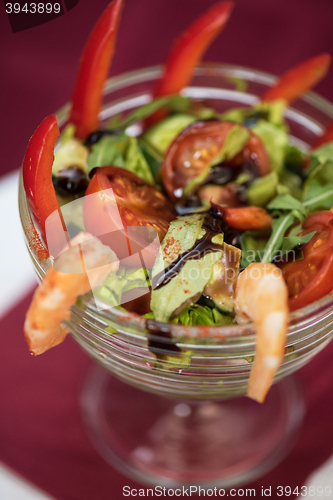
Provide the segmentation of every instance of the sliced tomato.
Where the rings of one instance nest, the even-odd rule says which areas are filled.
[[[302,233],[305,234],[316,230],[316,233],[307,244],[303,247],[303,259],[290,262],[284,262],[279,265],[281,269],[289,290],[289,306],[291,311],[295,310],[308,305],[324,296],[333,289],[333,213],[330,211],[323,211],[312,214],[308,217],[303,225]]]
[[[156,242],[157,234],[160,241],[164,238],[169,226],[170,221],[176,218],[176,213],[172,205],[162,193],[142,180],[134,174],[122,168],[109,166],[96,169],[90,182],[85,195],[83,206],[84,223],[88,232],[100,238],[103,243],[109,245],[115,252],[119,259],[130,258],[123,262],[129,267],[153,267],[159,246]],[[138,252],[144,252],[144,263],[140,258]],[[132,257],[137,254],[136,258]]]
[[[220,151],[228,134],[235,124],[228,122],[224,122],[215,120],[198,122],[191,124],[179,134],[171,144],[166,152],[162,166],[162,177],[165,188],[171,198],[175,200],[182,198],[184,188],[204,171]],[[270,165],[266,149],[261,140],[254,133],[249,130],[250,134],[250,138],[243,151],[232,160],[229,165],[235,168],[240,167],[243,162],[250,161],[256,166],[260,175],[264,175],[270,172]]]
[[[224,220],[230,228],[242,231],[250,230],[257,231],[271,228],[273,220],[266,210],[262,208],[254,206],[238,207],[231,208],[218,205],[219,204],[212,203],[213,208],[222,214]]]
[[[327,73],[331,60],[331,55],[324,53],[307,60],[291,69],[281,76],[274,86],[269,89],[261,98],[262,101],[269,101],[279,99],[284,99],[289,104],[301,95],[315,86]]]

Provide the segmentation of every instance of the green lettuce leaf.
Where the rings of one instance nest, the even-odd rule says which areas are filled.
[[[120,148],[124,146],[122,143],[128,141],[124,135],[118,136],[111,136],[105,135],[95,144],[93,146],[88,158],[88,172],[96,167],[113,166],[124,167],[124,161],[123,156]]]
[[[308,177],[305,183],[305,187],[311,182],[315,180],[316,181],[323,186],[329,183],[333,183],[333,142],[329,142],[311,152],[310,163],[310,168],[308,173]]]
[[[164,154],[168,147],[177,135],[185,128],[196,120],[194,116],[187,114],[175,114],[160,121],[148,129],[143,135],[144,140],[148,142],[162,155]]]
[[[220,118],[223,120],[247,125],[260,119],[264,120],[278,127],[282,130],[287,131],[287,126],[283,116],[284,110],[286,106],[286,102],[282,100],[273,100],[275,101],[263,102],[259,102],[249,108],[233,108],[222,114]]]
[[[163,156],[159,153],[146,141],[141,137],[138,140],[140,149],[145,159],[148,164],[154,178],[158,176],[163,158]]]
[[[190,98],[178,95],[172,95],[159,98],[137,108],[132,112],[128,114],[125,118],[118,120],[114,126],[107,127],[112,130],[115,129],[126,129],[128,126],[137,121],[142,120],[153,114],[160,109],[166,107],[171,111],[186,111],[190,108],[191,102]]]
[[[270,163],[272,170],[279,172],[283,167],[285,156],[287,146],[289,141],[287,133],[272,123],[261,119],[256,122],[252,127],[251,125],[251,130],[262,140],[266,148],[269,157]]]
[[[302,180],[300,176],[286,169],[285,169],[280,172],[279,179],[279,185],[277,189],[281,194],[281,187],[285,187],[285,192],[288,193],[297,199],[300,199],[302,195]]]
[[[143,268],[136,269],[132,268],[128,268],[124,266],[120,266],[117,273],[111,272],[100,287],[94,290],[94,296],[113,306],[119,306],[122,302],[122,293],[136,288],[146,288],[148,294],[150,283],[147,270]]]
[[[132,172],[145,181],[150,184],[153,184],[154,182],[153,176],[148,163],[140,148],[138,141],[135,137],[129,137],[129,143],[128,148],[126,154],[126,159],[125,163],[124,168]]]
[[[248,188],[247,193],[249,204],[252,205],[263,207],[277,194],[277,189],[279,180],[277,173],[273,171],[266,175],[258,178],[254,180]]]
[[[236,323],[235,322],[232,316],[222,313],[216,309],[209,308],[208,306],[204,306],[197,304],[187,306],[177,317],[173,318],[172,323],[180,324],[182,325],[189,326],[206,325],[213,326],[228,325]]]

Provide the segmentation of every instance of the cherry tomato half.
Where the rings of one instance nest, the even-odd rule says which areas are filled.
[[[307,244],[303,247],[303,259],[291,262],[285,262],[279,265],[281,269],[289,291],[289,306],[291,311],[301,308],[323,297],[333,289],[333,213],[330,211],[324,211],[311,214],[304,223],[302,233],[305,234],[316,230],[316,233]]]
[[[85,195],[83,206],[83,213],[85,226],[88,232],[100,238],[102,242],[112,248],[120,260],[132,256],[123,263],[129,267],[153,267],[159,246],[155,243],[157,234],[160,241],[164,238],[169,226],[169,222],[177,217],[172,205],[163,194],[132,173],[122,168],[109,166],[97,168],[90,182]],[[140,259],[138,252],[144,252],[144,264]],[[133,258],[136,253],[137,257]]]
[[[235,124],[229,122],[225,122],[214,120],[193,123],[181,132],[173,141],[166,152],[162,166],[162,177],[164,186],[170,197],[174,200],[180,199],[183,195],[183,190],[189,183],[203,172],[220,151],[228,134]],[[237,155],[233,160],[229,162],[230,166],[236,168],[241,166],[245,161],[252,161],[257,168],[260,176],[269,173],[270,169],[269,159],[265,148],[261,140],[252,132],[248,130],[251,136],[242,152]]]

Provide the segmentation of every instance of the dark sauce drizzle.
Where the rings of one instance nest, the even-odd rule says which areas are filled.
[[[202,227],[208,231],[203,237],[196,241],[192,248],[182,253],[165,269],[154,277],[152,281],[152,287],[156,289],[166,285],[171,279],[177,275],[188,260],[199,259],[207,253],[221,251],[223,247],[219,244],[211,242],[216,234],[221,234],[225,225],[221,215],[217,210],[211,208],[205,215],[204,221]],[[168,353],[180,355],[181,351],[173,341],[169,325],[157,326],[153,320],[147,318],[146,323],[146,328],[153,337],[149,337],[148,344],[149,350],[155,354],[158,359],[164,359]],[[158,337],[162,338],[159,341]]]
[[[210,209],[205,215],[205,218],[202,227],[207,230],[206,234],[203,237],[196,241],[192,248],[183,252],[168,266],[154,277],[152,281],[152,285],[153,289],[158,289],[164,286],[172,280],[182,269],[188,260],[196,260],[201,258],[208,253],[220,251],[222,250],[222,245],[212,242],[213,237],[223,232],[221,220],[215,217]]]
[[[148,347],[149,351],[153,353],[157,358],[161,360],[165,359],[165,356],[169,354],[172,355],[181,355],[181,350],[173,341],[169,325],[161,326],[157,326],[153,319],[146,319],[146,328],[150,334],[148,342]]]

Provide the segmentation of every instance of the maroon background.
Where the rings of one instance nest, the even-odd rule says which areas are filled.
[[[36,359],[30,356],[23,340],[22,325],[28,299],[1,321],[0,378],[1,409],[0,414],[0,458],[57,498],[63,500],[120,499],[123,484],[134,484],[114,471],[99,458],[85,437],[77,402],[78,393],[89,360],[72,340]],[[0,4],[0,63],[1,155],[0,174],[19,168],[29,138],[42,119],[70,99],[80,53],[92,25],[108,2],[104,0],[80,0],[77,6],[65,15],[44,25],[13,34],[4,7]],[[279,74],[302,60],[324,51],[333,54],[333,0],[235,0],[235,10],[227,27],[206,54],[205,59],[244,65]],[[201,12],[215,2],[208,0],[126,0],[111,74],[163,62],[174,37]],[[279,485],[301,486],[307,475],[333,452],[332,397],[333,371],[332,367],[333,343],[300,372],[310,407],[300,441],[293,453],[273,472],[256,483],[265,487]],[[327,78],[316,89],[326,97],[333,100],[333,67]]]

